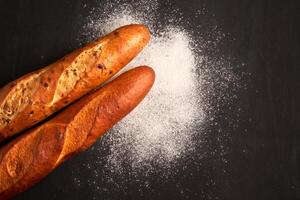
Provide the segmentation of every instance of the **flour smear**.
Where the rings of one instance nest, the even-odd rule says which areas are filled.
[[[185,160],[199,158],[208,153],[204,150],[199,157],[199,148],[206,145],[205,141],[209,132],[204,128],[209,124],[216,123],[214,113],[219,105],[232,102],[234,98],[225,94],[231,86],[239,87],[239,77],[231,71],[230,64],[221,57],[208,55],[205,51],[213,49],[226,36],[216,28],[212,29],[211,40],[201,37],[195,37],[196,33],[185,29],[184,24],[189,23],[175,7],[163,16],[158,12],[161,4],[157,1],[140,1],[129,4],[118,1],[108,2],[90,13],[91,17],[84,28],[86,40],[90,40],[107,33],[121,26],[134,23],[140,23],[148,26],[152,34],[150,43],[137,58],[127,65],[123,71],[141,65],[148,65],[156,71],[156,81],[150,93],[136,109],[127,116],[105,135],[94,147],[94,151],[100,153],[92,158],[89,163],[83,165],[93,171],[93,177],[89,177],[89,184],[104,192],[105,188],[99,187],[105,182],[115,183],[118,187],[126,186],[124,182],[141,177],[147,177],[153,174],[159,174],[166,179],[174,174],[178,167],[183,167],[188,164]],[[80,186],[83,180],[75,178],[75,182]],[[223,149],[221,153],[225,154],[227,149]],[[210,103],[212,99],[216,100],[214,104]],[[197,151],[197,156],[191,157]],[[78,172],[74,169],[75,177]],[[147,185],[147,181],[141,183]]]

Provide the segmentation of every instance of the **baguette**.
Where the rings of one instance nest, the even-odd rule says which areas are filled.
[[[61,113],[47,122],[34,129],[23,134],[5,146],[0,151],[0,199],[7,199],[25,190],[37,182],[48,174],[65,160],[71,156],[86,149],[94,143],[97,139],[134,108],[146,95],[152,86],[155,78],[154,72],[150,67],[142,66],[126,72],[99,90],[83,98],[69,107]]]
[[[0,90],[0,141],[1,141],[21,131],[34,125],[72,102],[98,86],[110,78],[137,55],[149,41],[150,34],[147,28],[143,25],[128,25],[118,29],[107,35],[68,55],[54,63],[44,68],[32,73],[26,75],[8,84]]]

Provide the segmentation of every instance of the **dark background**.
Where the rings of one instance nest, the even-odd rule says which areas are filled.
[[[274,200],[281,199],[300,199],[300,162],[299,158],[300,150],[300,79],[299,45],[300,23],[300,1],[252,0],[231,0],[227,1],[199,0],[193,0],[185,1],[177,0],[172,2],[183,11],[183,15],[192,18],[196,11],[205,7],[209,12],[214,14],[212,21],[204,17],[195,23],[218,23],[226,33],[230,34],[234,40],[229,40],[220,46],[221,51],[234,55],[245,63],[245,71],[252,73],[247,91],[240,92],[240,97],[237,103],[243,110],[240,118],[252,120],[241,120],[239,127],[232,130],[232,139],[227,144],[230,150],[228,158],[230,164],[226,167],[230,172],[225,175],[219,173],[218,166],[214,162],[214,157],[208,157],[207,162],[202,163],[202,167],[190,165],[186,170],[172,179],[163,183],[155,183],[151,192],[142,192],[132,186],[126,191],[117,191],[113,189],[104,194],[99,194],[96,199],[250,199]],[[80,46],[78,38],[90,9],[101,4],[94,1],[54,0],[50,1],[18,0],[1,0],[0,5],[0,39],[1,43],[0,54],[1,65],[0,84],[2,85],[26,73],[39,68],[52,62],[74,49]],[[72,180],[70,170],[84,162],[83,157],[91,154],[92,149],[89,153],[84,153],[72,160],[68,161],[31,189],[20,195],[17,199],[90,199],[96,195],[87,187],[77,188]],[[202,173],[207,171],[214,180],[214,186],[207,186],[207,177]],[[185,186],[186,194],[179,193],[177,182]],[[248,134],[237,134],[246,129]]]

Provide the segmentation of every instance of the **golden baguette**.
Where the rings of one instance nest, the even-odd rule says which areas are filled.
[[[32,73],[26,75],[10,83],[0,90],[0,141],[1,141],[41,121],[50,115],[64,107],[93,89],[110,78],[137,55],[149,41],[150,34],[147,28],[143,25],[128,25],[118,29],[107,35],[68,55],[54,63],[44,68]]]
[[[142,66],[126,72],[99,90],[83,98],[69,107],[61,113],[49,121],[32,130],[28,131],[9,143],[0,150],[0,199],[7,199],[25,190],[37,182],[48,174],[65,160],[76,153],[84,150],[94,143],[97,139],[133,109],[146,95],[152,86],[155,78],[154,72],[150,67]]]

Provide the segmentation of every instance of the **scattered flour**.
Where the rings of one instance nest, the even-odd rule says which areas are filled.
[[[100,154],[95,155],[85,166],[93,171],[93,177],[89,177],[89,184],[95,186],[97,190],[108,191],[104,186],[106,182],[113,183],[114,187],[123,187],[127,184],[122,185],[122,181],[128,182],[133,176],[136,182],[140,177],[145,177],[161,172],[162,177],[167,177],[176,172],[176,167],[186,165],[181,161],[187,159],[192,155],[198,154],[210,132],[205,129],[209,126],[219,126],[214,115],[221,107],[235,97],[230,94],[231,87],[238,87],[238,78],[231,70],[230,65],[220,56],[213,56],[207,53],[213,50],[225,35],[216,28],[212,32],[210,40],[204,36],[194,37],[199,34],[183,28],[184,24],[188,23],[175,8],[164,16],[160,16],[158,11],[160,7],[159,1],[147,1],[143,0],[132,3],[124,3],[120,1],[108,2],[90,13],[91,17],[85,28],[85,38],[89,40],[96,38],[126,24],[139,23],[147,25],[152,33],[151,41],[139,56],[129,63],[125,70],[141,65],[151,66],[156,71],[156,81],[151,91],[141,104],[103,137],[100,142],[95,145],[94,150]],[[226,149],[220,141],[220,158],[226,163]],[[196,156],[198,160],[202,156],[219,151],[215,149],[209,153],[207,149]],[[75,182],[80,183],[84,182],[76,178]],[[142,183],[147,187],[147,180]],[[158,19],[165,19],[163,23]],[[197,159],[192,162],[198,163]],[[80,172],[74,170],[75,174]]]

